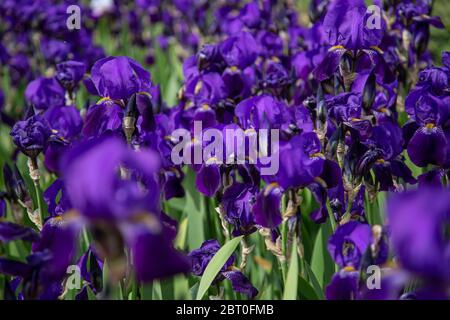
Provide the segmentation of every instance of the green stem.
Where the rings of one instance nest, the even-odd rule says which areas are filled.
[[[39,180],[35,182],[35,189],[37,201],[37,205],[39,207],[37,208],[39,211],[42,224],[44,223],[45,215],[45,211],[42,202],[42,191],[40,185]]]
[[[29,170],[31,179],[32,179],[35,190],[37,206],[37,209],[39,213],[39,216],[41,225],[43,225],[45,217],[45,213],[43,204],[42,199],[42,190],[40,184],[40,176],[39,169],[36,157],[31,157],[28,162]]]
[[[285,283],[286,279],[287,273],[287,254],[288,226],[287,227],[288,222],[289,221],[285,220],[282,225],[282,236],[281,234],[282,240],[282,253],[283,257],[285,257],[284,261],[282,261],[281,266],[283,279]]]

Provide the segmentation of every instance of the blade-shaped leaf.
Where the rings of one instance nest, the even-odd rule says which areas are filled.
[[[317,297],[317,298],[322,300],[325,299],[323,291],[315,275],[307,261],[303,260],[303,263],[305,272],[310,284],[314,290]]]
[[[200,281],[199,288],[197,294],[196,300],[201,300],[204,295],[219,272],[229,258],[233,253],[238,245],[243,236],[238,237],[234,238],[228,242],[216,253],[207,266],[202,277]]]
[[[291,259],[287,275],[285,288],[283,296],[283,300],[295,300],[297,297],[298,287],[299,271],[299,267],[297,251],[297,241],[293,241],[291,256]]]
[[[319,299],[316,294],[315,290],[313,288],[310,283],[307,282],[304,278],[300,277],[299,278],[299,282],[298,284],[299,288],[299,292],[301,296],[308,300],[317,300]]]
[[[311,260],[311,268],[315,275],[322,289],[330,280],[335,271],[335,266],[334,262],[329,254],[327,250],[328,239],[332,232],[332,228],[329,220],[322,225],[317,235],[315,242]]]

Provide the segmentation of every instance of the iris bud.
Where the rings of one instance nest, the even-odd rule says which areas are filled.
[[[342,57],[340,61],[339,66],[340,73],[344,81],[344,84],[346,91],[350,91],[351,86],[354,80],[355,75],[354,70],[354,60],[349,51],[347,51]]]
[[[418,57],[422,56],[422,55],[426,50],[427,49],[430,35],[429,25],[426,23],[420,23],[415,35],[414,40],[414,48],[416,53]]]
[[[375,98],[376,92],[376,80],[375,76],[373,72],[371,72],[368,78],[364,87],[363,94],[362,104],[363,108],[367,114],[370,114],[370,110]]]
[[[122,127],[126,137],[128,143],[130,143],[134,132],[135,131],[135,127],[137,112],[136,97],[136,93],[135,95],[134,93],[128,101],[125,111],[125,115],[122,121]]]
[[[323,89],[322,85],[319,85],[316,101],[317,105],[317,114],[316,127],[318,131],[319,137],[325,136],[327,127],[326,128],[327,118],[327,108],[326,103],[324,97]]]
[[[29,199],[29,194],[27,186],[16,165],[14,164],[12,171],[8,164],[4,164],[3,171],[4,181],[7,192],[9,196],[16,200],[20,200],[20,201],[24,202]]]

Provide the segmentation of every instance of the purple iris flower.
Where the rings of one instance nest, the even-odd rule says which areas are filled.
[[[96,90],[101,97],[107,97],[114,100],[124,99],[128,99],[132,94],[140,92],[150,92],[151,81],[150,74],[144,69],[134,60],[130,58],[121,56],[122,57],[108,57],[97,61],[91,69],[91,78]]]
[[[233,254],[226,262],[213,282],[219,282],[225,279],[230,280],[233,290],[240,293],[245,294],[250,298],[254,298],[258,294],[258,290],[251,284],[249,280],[241,271],[234,269],[233,264],[236,259]],[[199,248],[191,251],[189,254],[192,266],[192,273],[198,276],[202,276],[208,264],[220,248],[220,245],[217,240],[213,239],[204,241]]]
[[[450,283],[450,260],[448,254],[449,243],[448,238],[448,227],[450,220],[449,194],[448,190],[438,189],[430,187],[424,187],[418,191],[414,191],[393,195],[388,202],[388,213],[390,225],[392,242],[394,248],[398,259],[403,268],[417,276],[426,279],[430,285],[438,287]]]
[[[44,36],[41,41],[40,46],[41,52],[43,56],[48,63],[58,63],[66,60],[69,56],[71,49],[71,45],[67,41],[51,38]]]
[[[59,217],[47,220],[40,235],[39,239],[36,239],[32,246],[32,254],[29,255],[26,262],[21,262],[4,258],[0,258],[0,272],[9,275],[19,277],[22,290],[21,294],[27,299],[57,299],[62,293],[62,288],[61,283],[65,276],[67,268],[71,262],[75,249],[75,241],[76,231],[72,228],[62,219]]]
[[[3,243],[7,243],[11,241],[19,240],[30,241],[35,241],[39,239],[39,235],[32,229],[28,227],[21,226],[21,225],[6,221],[0,221],[0,240]]]
[[[52,131],[52,138],[49,142],[48,147],[45,152],[45,159],[44,164],[49,171],[55,172],[59,172],[59,161],[62,155],[72,141],[76,140],[80,134],[82,129],[83,123],[79,110],[73,106],[56,106],[48,109],[44,112],[43,116],[47,121]]]
[[[56,77],[63,87],[70,91],[72,91],[82,79],[85,73],[87,68],[85,63],[73,60],[69,60],[58,64],[57,69]]]
[[[196,178],[196,186],[198,191],[209,197],[214,196],[219,189],[221,185],[221,169],[219,165],[215,163],[207,163],[202,165],[197,173]]]
[[[58,216],[71,209],[72,208],[63,180],[57,178],[45,191],[43,195],[44,200],[47,203],[49,215],[53,217]]]
[[[233,234],[235,236],[250,234],[257,230],[256,229],[252,209],[258,189],[254,186],[236,182],[227,188],[226,188],[222,197],[222,204],[225,211],[225,219],[234,227]]]
[[[256,224],[266,228],[274,228],[278,226],[282,221],[281,212],[281,206],[282,190],[277,183],[271,183],[262,189],[256,198],[256,201],[252,209],[254,217]]]
[[[261,129],[280,128],[283,123],[284,125],[286,111],[287,107],[286,104],[270,95],[265,94],[246,99],[240,102],[236,107],[235,114],[244,129],[252,128],[256,130]]]
[[[225,60],[229,67],[234,67],[238,68],[242,70],[254,63],[258,55],[260,50],[257,43],[254,38],[250,33],[246,32],[242,32],[242,33],[228,38],[220,44],[220,52],[224,60]]]
[[[102,135],[107,132],[116,132],[122,129],[122,120],[124,115],[124,111],[122,106],[112,100],[107,100],[99,103],[89,108],[86,117],[82,131],[83,136],[88,137],[97,137]]]
[[[32,71],[28,57],[25,54],[19,53],[14,55],[9,59],[8,63],[9,71],[11,79],[13,85],[18,85],[23,82],[27,82],[31,80],[33,75]]]
[[[412,162],[418,166],[424,167],[429,164],[442,165],[446,159],[447,140],[444,132],[442,128],[443,123],[448,119],[448,106],[445,105],[445,101],[450,102],[450,97],[443,101],[438,98],[431,95],[422,95],[416,103],[415,108],[415,117],[416,123],[420,126],[409,142],[407,150]]]
[[[259,7],[259,5],[257,1],[251,1],[250,3],[246,4],[240,12],[240,18],[248,28],[252,28],[253,29],[258,27],[261,23],[262,22],[261,17],[262,11]]]
[[[132,153],[118,140],[113,138],[87,143],[72,150],[67,156],[71,161],[63,166],[64,177],[67,190],[73,205],[84,215],[91,218],[113,218],[120,219],[132,216],[144,208],[153,213],[159,212],[159,202],[157,194],[141,191],[134,181],[121,180],[118,176],[119,164],[128,165],[135,170],[142,173],[151,187],[155,187],[153,177],[159,166],[159,158],[153,152]],[[129,202],[134,202],[135,209],[131,208]],[[119,193],[120,189],[124,194]]]
[[[89,246],[87,250],[78,260],[77,264],[81,271],[81,275],[86,282],[86,283],[76,298],[78,300],[87,300],[87,286],[95,293],[100,293],[103,289],[103,281],[102,277],[103,271],[103,262],[98,256],[95,251],[93,247]]]
[[[235,270],[231,271],[229,271],[223,272],[223,276],[231,282],[232,287],[235,292],[241,293],[246,295],[251,299],[255,297],[258,293],[258,290],[252,285],[250,281],[242,272]]]
[[[356,221],[350,221],[338,227],[335,233],[330,237],[328,245],[328,250],[336,263],[342,267],[350,266],[356,269],[360,267],[361,260],[371,242],[372,235],[370,226]]]
[[[217,240],[213,239],[212,240],[208,240],[202,243],[201,247],[197,249],[191,251],[188,256],[191,260],[192,268],[192,273],[198,276],[202,276],[209,262],[216,253],[220,249],[220,245]],[[232,255],[227,261],[221,269],[222,273],[228,269],[233,265],[234,261],[234,255]]]
[[[338,45],[350,50],[369,48],[380,44],[384,32],[383,28],[370,28],[368,20],[371,15],[367,10],[367,8],[363,0],[334,0],[328,5],[326,14],[323,23],[325,32],[328,36],[330,45],[334,46]],[[381,21],[382,21],[382,17],[379,17]]]
[[[97,243],[97,248],[102,257],[107,257],[117,263],[117,268],[113,273],[120,277],[123,272],[125,260],[123,245],[125,244],[131,249],[133,258],[133,265],[140,280],[145,281],[166,277],[174,274],[187,271],[188,266],[186,261],[172,246],[172,237],[167,236],[168,231],[161,219],[159,200],[159,190],[156,178],[159,168],[160,159],[157,155],[149,150],[137,152],[131,150],[122,142],[116,138],[111,137],[98,140],[93,140],[77,147],[65,154],[62,168],[66,189],[73,207],[78,210],[82,218],[91,228]],[[116,244],[111,246],[111,241]]]
[[[279,156],[280,162],[280,166],[277,178],[279,185],[285,190],[292,188],[297,188],[304,187],[313,182],[315,177],[321,176],[325,159],[321,153],[321,145],[316,133],[312,132],[307,132],[292,138],[289,142],[282,146],[280,146]]]
[[[199,106],[206,104],[213,106],[217,104],[221,101],[225,99],[228,95],[227,88],[222,78],[218,73],[214,72],[210,72],[204,74],[198,75],[189,80],[186,84],[186,89],[185,96]]]
[[[41,152],[45,150],[48,144],[48,141],[51,135],[51,130],[47,121],[45,118],[39,115],[34,115],[26,120],[17,122],[12,129],[10,133],[14,142],[19,149],[25,154],[30,157],[35,157]]]
[[[450,68],[444,64],[443,68],[433,67],[427,68],[420,72],[419,77],[419,82],[416,87],[409,93],[405,101],[405,109],[412,119],[403,127],[405,138],[408,141],[407,150],[412,162],[418,166],[423,167],[427,166],[428,164],[443,165],[447,166],[449,161],[448,156],[450,150],[447,140],[450,136],[450,130],[447,123],[450,116],[450,95],[449,90]],[[443,54],[442,61],[444,62],[445,58],[445,54]]]
[[[83,125],[83,121],[80,114],[79,110],[73,106],[55,106],[46,110],[43,114],[43,116],[47,121],[51,128],[53,134],[65,140],[71,140],[78,135],[81,131]]]
[[[65,104],[65,92],[64,90],[55,78],[50,78],[40,77],[30,82],[26,88],[25,92],[25,96],[26,100],[38,110],[45,110],[51,107],[56,106],[61,106]]]
[[[331,282],[327,286],[325,290],[325,295],[328,300],[355,300],[359,298],[359,288],[358,284],[359,278],[359,272],[350,267],[342,269],[338,272],[332,277]]]

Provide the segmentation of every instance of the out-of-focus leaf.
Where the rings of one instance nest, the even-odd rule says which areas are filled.
[[[283,296],[283,300],[295,300],[297,297],[298,287],[299,271],[299,267],[297,249],[297,241],[293,241],[292,250],[291,252],[290,263],[287,275],[285,288]]]
[[[303,264],[305,272],[309,280],[309,282],[313,288],[315,292],[315,294],[318,298],[319,299],[325,299],[322,288],[321,287],[315,275],[307,261],[303,260]]]
[[[97,300],[97,298],[95,294],[89,286],[87,286],[86,290],[87,288],[87,292],[88,298],[90,300]]]
[[[188,225],[188,218],[184,218],[182,222],[179,225],[178,232],[177,236],[175,240],[175,247],[178,249],[182,250],[185,248],[186,244],[187,233]]]
[[[234,238],[228,242],[216,253],[207,266],[202,277],[200,281],[199,288],[196,299],[200,301],[207,291],[213,281],[216,277],[219,272],[229,258],[233,253],[240,242],[243,236],[238,237]]]
[[[162,300],[162,294],[161,285],[159,281],[155,281],[153,282],[152,293],[152,300]]]
[[[187,234],[188,242],[188,246],[189,250],[197,249],[202,244],[205,239],[204,229],[205,221],[204,207],[203,202],[201,196],[198,191],[195,190],[195,176],[194,171],[190,170],[186,173],[183,185],[186,191],[186,199],[185,210],[184,214],[188,219]]]
[[[199,287],[199,283],[198,282],[196,283],[190,288],[189,289],[189,293],[191,297],[192,300],[195,300],[198,292]]]
[[[162,299],[167,300],[173,300],[174,298],[174,279],[172,278],[167,278],[169,279],[164,279],[160,281],[161,295]]]
[[[142,284],[141,289],[141,299],[144,300],[152,300],[153,294],[152,296],[153,291],[153,287],[152,283],[145,283],[147,284]]]
[[[300,277],[297,278],[299,278],[298,280],[299,294],[307,300],[316,300],[320,299],[318,298],[314,289],[311,285],[311,284],[307,282],[304,278]]]
[[[190,299],[189,290],[189,284],[188,280],[185,275],[176,275],[174,278],[174,298],[177,300],[183,300]]]
[[[335,265],[331,257],[328,252],[327,247],[328,240],[332,232],[331,224],[328,219],[321,227],[316,237],[311,260],[311,268],[319,283],[322,289],[324,288],[324,285],[328,284],[331,278],[335,271]]]

